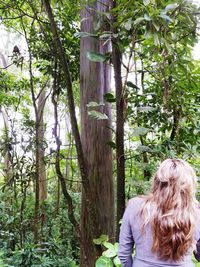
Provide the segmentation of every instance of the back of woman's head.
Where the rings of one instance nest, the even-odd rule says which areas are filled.
[[[147,199],[143,208],[142,213],[146,218],[145,224],[151,221],[153,234],[153,241],[152,252],[156,253],[163,259],[177,261],[181,260],[186,254],[189,248],[191,248],[194,244],[194,233],[196,220],[197,202],[195,197],[196,185],[196,176],[194,171],[188,163],[179,159],[167,159],[161,164],[154,177],[152,192]]]

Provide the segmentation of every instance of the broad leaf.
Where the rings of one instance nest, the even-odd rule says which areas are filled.
[[[129,87],[139,90],[141,89],[136,85],[131,82],[132,81],[127,81],[126,85]]]
[[[113,250],[114,250],[114,245],[113,244],[108,242],[104,242],[103,245],[107,248]]]
[[[158,16],[164,19],[168,22],[173,22],[173,20],[167,15],[162,13]]]
[[[156,30],[157,31],[161,30],[160,29],[160,25],[159,25],[154,21],[152,22],[154,27]]]
[[[145,13],[144,15],[144,19],[147,21],[151,21],[153,19],[148,15],[150,14]]]
[[[116,252],[113,246],[113,249],[109,249],[103,252],[102,255],[106,257],[111,258],[115,257],[117,253]]]
[[[157,33],[154,33],[153,36],[154,40],[154,44],[157,46],[161,45],[160,44],[159,37]]]
[[[138,128],[134,128],[133,133],[132,132],[133,136],[137,137],[142,136],[148,133],[150,130],[149,128],[141,127],[136,127]]]
[[[122,265],[119,258],[118,257],[117,255],[113,260],[115,266],[120,267],[122,267]]]
[[[116,100],[115,96],[111,93],[108,93],[104,95],[104,99],[108,102],[110,103],[115,102],[116,102]]]
[[[134,21],[134,25],[136,25],[145,20],[145,18],[144,17],[140,17],[138,18]]]
[[[111,147],[111,148],[116,149],[116,143],[112,141],[109,141],[105,143]]]
[[[154,152],[152,149],[147,146],[142,145],[138,147],[137,150],[141,151],[142,152]]]
[[[102,256],[96,261],[95,266],[96,267],[113,267],[113,264],[111,259],[104,256]]]
[[[99,238],[95,239],[93,239],[93,243],[97,245],[103,244],[103,243],[108,241],[109,237],[108,239],[108,235],[101,235]]]
[[[128,18],[128,20],[124,25],[125,29],[129,31],[132,27],[133,22],[131,17],[129,20]]]
[[[164,11],[166,12],[176,9],[178,6],[178,4],[176,3],[172,4],[170,4],[165,7]]]
[[[90,102],[86,105],[88,108],[93,107],[91,108],[96,107],[102,106],[105,104],[103,103],[99,103],[92,101],[93,102]]]
[[[73,35],[76,37],[80,37],[78,38],[83,37],[98,37],[96,36],[98,35],[87,32],[78,32]]]
[[[99,53],[93,52],[87,52],[87,57],[90,61],[95,62],[105,62],[107,59],[108,58],[104,55]]]
[[[88,111],[88,115],[93,118],[99,120],[105,120],[109,119],[107,115],[105,113],[101,113],[101,112],[94,110],[90,110],[92,111]]]
[[[137,107],[138,112],[151,112],[156,110],[156,108],[148,106],[144,106],[142,107]]]
[[[143,0],[144,5],[146,6],[150,4],[151,2],[151,0]]]

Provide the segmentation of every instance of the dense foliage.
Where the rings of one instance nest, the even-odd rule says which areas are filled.
[[[42,1],[7,1],[0,1],[1,30],[5,45],[0,47],[0,136],[0,210],[1,214],[0,225],[0,266],[17,267],[49,267],[70,267],[80,266],[80,238],[75,223],[80,221],[82,179],[77,157],[76,144],[72,133],[64,71],[53,38],[52,30]],[[177,157],[184,158],[192,164],[199,175],[200,169],[200,101],[200,62],[196,60],[192,52],[195,45],[198,41],[198,7],[186,0],[170,1],[157,0],[121,1],[109,12],[98,12],[94,24],[94,33],[81,32],[79,12],[85,7],[84,1],[65,0],[51,2],[54,17],[69,66],[75,101],[75,108],[79,126],[81,125],[79,108],[80,104],[80,87],[79,68],[80,38],[95,38],[105,44],[114,40],[121,54],[125,132],[124,140],[125,148],[126,199],[149,191],[152,174],[160,161],[168,157]],[[87,105],[88,113],[92,120],[107,120],[108,116],[102,112],[102,107],[108,102],[112,107],[112,124],[113,140],[106,143],[113,149],[113,180],[116,181],[115,140],[116,119],[114,84],[112,91],[104,96],[104,101],[98,104],[95,99]],[[121,266],[117,258],[117,243],[110,244],[108,236],[104,235],[93,243],[106,250],[98,261],[96,266]],[[88,50],[87,59],[93,62],[104,62],[112,66],[112,52],[103,54]],[[91,1],[90,8],[91,14],[94,10],[94,1]],[[113,16],[116,20],[113,26]]]

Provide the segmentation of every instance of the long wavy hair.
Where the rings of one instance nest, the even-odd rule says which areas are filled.
[[[151,223],[153,238],[152,252],[157,254],[161,259],[166,260],[181,261],[189,249],[195,245],[194,237],[195,225],[197,218],[196,218],[198,203],[195,196],[197,180],[194,170],[188,163],[180,159],[166,159],[160,166],[155,174],[151,193],[147,196],[143,206],[142,207],[141,215],[144,216],[144,222],[142,226],[143,230],[148,223]]]

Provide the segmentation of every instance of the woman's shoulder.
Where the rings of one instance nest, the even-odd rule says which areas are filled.
[[[126,214],[128,214],[128,215],[132,222],[132,220],[133,216],[134,218],[134,222],[139,214],[140,214],[141,210],[142,207],[146,199],[146,196],[139,196],[129,199],[128,204],[126,210]]]
[[[131,209],[136,209],[141,208],[141,207],[146,200],[147,198],[147,196],[143,195],[139,196],[137,196],[130,199],[129,199],[128,203],[128,207],[133,208]]]

